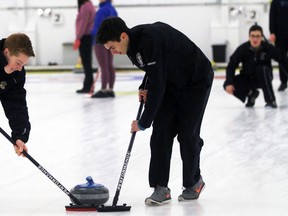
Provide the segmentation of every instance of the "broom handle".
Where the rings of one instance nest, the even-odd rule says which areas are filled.
[[[78,205],[81,205],[81,202],[72,194],[57,180],[42,166],[31,156],[29,155],[27,151],[23,150],[23,155],[29,159],[43,174],[47,177],[57,186],[67,195]],[[14,145],[16,145],[16,143],[0,126],[0,132]]]
[[[131,154],[132,149],[136,134],[136,132],[133,132],[131,136],[127,152],[125,158],[124,162],[120,176],[117,187],[115,195],[113,201],[112,206],[116,206],[119,198],[120,192],[123,182],[127,168],[128,164]],[[142,96],[142,98],[138,109],[137,117],[136,115],[136,120],[138,120],[140,119],[144,104],[144,100]],[[146,89],[147,84],[148,80],[148,77],[145,78],[144,89]]]
[[[120,193],[120,192],[123,182],[127,168],[128,164],[131,154],[131,152],[135,138],[136,134],[136,132],[133,132],[131,136],[127,152],[125,158],[124,162],[120,176],[118,183],[118,184],[115,195],[113,201],[112,206],[116,206],[117,204]],[[143,99],[142,99],[139,107],[137,115],[136,120],[139,120],[141,115],[144,104],[144,103]]]

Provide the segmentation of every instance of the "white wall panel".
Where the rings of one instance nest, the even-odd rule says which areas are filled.
[[[113,0],[119,14],[127,23],[129,27],[144,23],[150,23],[158,21],[166,22],[184,33],[196,43],[211,60],[212,58],[212,44],[219,40],[228,41],[227,56],[231,54],[240,43],[248,39],[248,29],[254,23],[247,20],[244,14],[240,14],[235,17],[229,17],[229,7],[240,5],[234,1],[203,1],[197,0],[193,1],[183,0],[177,5],[173,4],[173,0]],[[1,23],[0,34],[0,38],[5,37],[13,32],[25,32],[33,38],[33,43],[35,50],[37,56],[32,64],[46,65],[50,62],[56,62],[61,65],[67,60],[65,55],[63,55],[64,43],[73,43],[75,31],[75,21],[77,13],[77,1],[75,0],[9,0],[0,0],[0,17]],[[244,5],[245,1],[236,1],[241,3],[245,11],[254,10],[258,12],[257,22],[262,25],[265,33],[268,37],[268,26],[269,4],[261,2],[253,5],[254,0]],[[37,16],[37,8],[51,8],[52,12],[51,16]],[[61,15],[61,23],[55,22],[55,14]],[[99,0],[92,0],[96,7]],[[221,31],[216,32],[214,27],[217,26]],[[146,2],[146,5],[136,5],[142,2]],[[72,51],[75,55],[77,55],[77,51]],[[168,3],[165,5],[161,4]]]

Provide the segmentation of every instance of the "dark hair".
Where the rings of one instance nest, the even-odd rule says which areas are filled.
[[[34,57],[35,55],[33,49],[32,44],[29,38],[26,34],[22,33],[14,33],[7,37],[4,42],[4,49],[7,48],[11,54],[11,55],[18,56],[20,52],[28,56],[29,57]]]
[[[110,17],[103,20],[98,30],[96,38],[96,42],[99,44],[104,44],[108,42],[109,41],[115,41],[120,42],[120,36],[123,32],[127,33],[129,32],[129,28],[126,25],[126,24],[121,18],[117,17]]]
[[[77,1],[78,5],[78,11],[80,11],[81,6],[86,2],[90,0],[79,0]]]
[[[260,31],[262,36],[263,36],[263,30],[261,26],[256,23],[255,24],[251,26],[249,30],[249,34],[253,31]]]

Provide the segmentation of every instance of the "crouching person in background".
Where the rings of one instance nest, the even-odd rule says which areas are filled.
[[[266,103],[265,107],[277,108],[276,100],[272,84],[273,75],[272,72],[272,65],[271,60],[273,59],[277,61],[281,64],[286,64],[287,59],[282,56],[274,46],[263,40],[264,39],[262,27],[256,24],[249,28],[249,41],[241,44],[231,56],[226,71],[226,79],[224,83],[224,88],[227,93],[233,95],[239,99],[240,99],[244,104],[247,98],[246,107],[253,107],[260,91],[256,90],[260,88],[263,90],[264,98]],[[242,62],[242,69],[240,70],[240,74],[235,75],[236,70]]]

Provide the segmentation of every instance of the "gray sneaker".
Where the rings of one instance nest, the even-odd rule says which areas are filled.
[[[178,198],[178,201],[188,201],[192,200],[197,199],[204,188],[205,187],[205,183],[202,178],[201,176],[199,180],[194,186],[186,188]]]
[[[171,202],[171,198],[170,189],[166,187],[158,186],[156,186],[152,195],[149,197],[145,199],[145,204],[148,205],[160,205],[164,204],[169,203]]]

